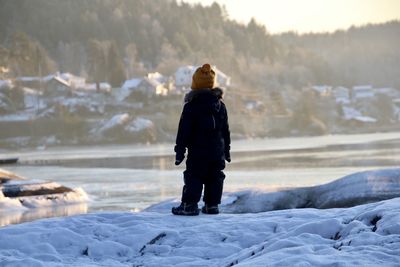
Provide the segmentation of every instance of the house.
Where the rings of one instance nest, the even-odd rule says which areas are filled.
[[[13,85],[12,81],[8,79],[9,80],[0,80],[0,89],[4,88],[7,89],[12,88],[13,86]]]
[[[138,85],[136,89],[144,95],[146,95],[149,97],[156,95],[165,96],[168,94],[168,90],[164,85],[164,84],[155,79],[151,79],[147,77],[145,77]]]
[[[82,87],[84,87],[86,83],[86,79],[82,77],[74,75],[70,73],[63,73],[59,74],[56,74],[56,76],[58,76],[69,83],[71,88],[74,89]]]
[[[17,77],[15,80],[15,85],[20,87],[24,87],[42,90],[43,89],[44,89],[46,84],[56,76],[52,74],[50,75],[41,77],[39,76],[35,76]]]
[[[316,93],[317,96],[322,97],[326,97],[331,95],[332,87],[327,85],[314,85],[316,86],[312,86],[311,88],[314,93]]]
[[[52,96],[50,97],[59,96],[66,96],[70,94],[71,94],[71,87],[69,83],[60,77],[58,76],[53,76],[50,80],[46,82],[45,86],[46,90],[45,96]]]
[[[115,97],[118,101],[122,101],[130,95],[137,87],[140,84],[143,79],[144,78],[134,78],[125,81],[120,89],[121,90],[119,90],[115,92]]]
[[[155,79],[151,79],[147,77],[140,79],[133,79],[125,82],[121,90],[122,96],[119,96],[119,100],[120,99],[131,101],[144,100],[140,98],[146,97],[144,98],[150,98],[154,96],[165,96],[168,94],[168,90],[164,84]]]
[[[350,91],[348,88],[340,86],[339,86],[332,89],[332,95],[335,99],[336,103],[341,104],[349,104],[350,102]]]
[[[31,109],[41,107],[43,106],[42,96],[42,92],[28,88],[22,88],[24,95],[24,105],[25,109]]]
[[[160,83],[166,83],[168,80],[169,79],[158,72],[153,72],[155,73],[149,73],[145,76],[149,79],[158,81]]]
[[[213,67],[214,70],[216,74],[216,86],[225,87],[225,88],[230,86],[231,84],[231,77],[227,75],[217,68],[215,67]]]
[[[192,81],[192,77],[194,73],[198,67],[196,66],[189,65],[185,66],[179,67],[175,73],[175,85],[180,88],[190,88]],[[227,75],[220,70],[215,66],[212,66],[212,68],[215,72],[216,75],[215,80],[215,86],[225,87],[229,87],[231,84],[231,77]]]
[[[179,67],[175,73],[175,85],[178,87],[183,88],[181,87],[190,88],[192,81],[192,77],[197,68],[197,67],[189,65],[185,66]]]
[[[99,84],[99,88],[97,88],[97,84],[95,83],[86,83],[83,85],[75,89],[78,91],[81,91],[91,93],[110,93],[112,88],[110,84],[105,82],[100,82]]]
[[[374,88],[373,91],[375,95],[385,95],[391,98],[396,98],[400,97],[400,91],[393,88],[388,87],[386,88]]]
[[[374,97],[375,95],[375,93],[372,86],[370,85],[360,85],[358,86],[353,86],[352,91],[352,100],[354,101],[370,99]]]

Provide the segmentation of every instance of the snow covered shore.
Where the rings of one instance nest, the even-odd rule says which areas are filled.
[[[105,213],[89,214],[63,218],[48,219],[0,228],[0,266],[234,266],[385,266],[397,266],[400,262],[400,197],[389,200],[350,208],[317,210],[318,209],[297,209],[247,214],[200,215],[199,217],[182,217],[151,212],[131,213]]]
[[[269,212],[210,215],[201,215],[197,217],[183,217],[157,212],[146,211],[138,213],[120,212],[96,213],[60,218],[54,218],[0,228],[0,266],[251,266],[400,266],[400,197],[387,200],[348,208],[322,209],[307,208],[270,211]],[[329,200],[328,203],[360,204],[349,199],[352,195],[356,200],[376,201],[383,196],[389,198],[393,192],[397,192],[399,184],[399,169],[391,169],[372,172],[359,173],[313,189],[319,200]],[[237,212],[251,212],[250,203],[267,203],[273,197],[261,194],[249,194],[241,200],[233,196],[227,197],[225,208],[238,205]],[[313,205],[323,205],[326,201],[314,201]]]

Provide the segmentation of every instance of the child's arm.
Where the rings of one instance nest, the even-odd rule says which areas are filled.
[[[191,113],[192,115],[191,109],[189,104],[185,104],[180,118],[178,130],[176,140],[176,144],[174,150],[176,153],[176,159],[175,164],[178,165],[183,161],[187,146],[188,146],[189,141],[192,131],[192,124],[193,120],[191,118]]]
[[[225,115],[225,120],[223,124],[222,130],[222,134],[224,139],[225,148],[224,149],[225,159],[229,162],[231,161],[230,152],[230,145],[231,141],[230,136],[230,132],[228,118],[228,114],[226,108],[227,107],[223,104]]]

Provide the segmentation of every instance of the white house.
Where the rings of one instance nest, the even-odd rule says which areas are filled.
[[[165,96],[168,94],[168,90],[164,84],[155,79],[151,79],[147,77],[140,79],[134,79],[126,81],[122,87],[121,92],[117,99],[122,100],[135,100],[139,97],[143,97],[144,96],[149,98],[156,95],[161,96]]]
[[[386,88],[374,88],[373,90],[375,95],[385,95],[390,97],[391,98],[396,98],[400,97],[400,91],[393,88],[388,87]]]
[[[86,79],[82,77],[74,75],[70,73],[62,73],[56,75],[58,76],[69,83],[71,87],[71,88],[75,89],[78,88],[85,87],[86,83]]]
[[[367,99],[372,98],[375,96],[375,93],[372,86],[370,85],[361,85],[357,86],[353,86],[352,91],[352,98],[354,101],[359,100]]]
[[[0,89],[3,88],[12,88],[13,86],[13,85],[12,81],[8,79],[9,80],[0,80]]]
[[[317,95],[322,97],[323,96],[330,96],[331,94],[332,87],[327,85],[314,85],[316,86],[312,86],[311,88]]]
[[[158,95],[166,96],[168,93],[168,89],[164,86],[165,85],[157,80],[148,78],[149,77],[145,77],[139,84],[137,87],[137,90],[145,95],[149,96]]]
[[[25,109],[38,108],[36,107],[41,106],[43,105],[42,94],[43,96],[42,92],[28,88],[23,88],[24,96],[24,101]]]
[[[49,80],[46,84],[46,96],[51,96],[51,97],[63,95],[69,95],[67,94],[71,93],[71,87],[69,83],[60,77],[58,76],[53,76],[53,78]]]
[[[350,103],[350,92],[348,88],[340,86],[339,86],[332,89],[332,94],[336,101],[336,103],[346,104]]]
[[[179,67],[175,73],[175,85],[178,87],[190,87],[192,82],[192,77],[197,68],[198,67],[188,65],[186,66]]]
[[[153,72],[155,73],[149,73],[145,76],[149,79],[158,81],[160,83],[166,83],[168,79],[168,78],[164,76],[158,72]]]
[[[216,86],[227,87],[229,87],[231,84],[231,77],[227,75],[220,70],[214,66],[213,68],[216,74]]]

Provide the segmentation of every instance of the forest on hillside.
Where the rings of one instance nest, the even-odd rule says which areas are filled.
[[[286,88],[295,89],[314,84],[350,85],[370,83],[376,86],[389,86],[400,87],[400,53],[398,49],[400,38],[400,23],[396,21],[378,25],[368,25],[334,33],[301,35],[294,33],[275,35],[268,34],[268,28],[253,19],[246,26],[230,19],[224,7],[216,3],[206,7],[199,5],[191,5],[173,0],[83,0],[79,1],[67,0],[24,0],[14,1],[0,0],[0,66],[10,71],[1,73],[0,76],[45,75],[57,70],[84,76],[94,81],[100,77],[117,87],[127,78],[136,77],[152,71],[158,71],[166,75],[172,75],[178,66],[192,64],[197,65],[208,61],[231,76],[235,87],[259,93]]]

